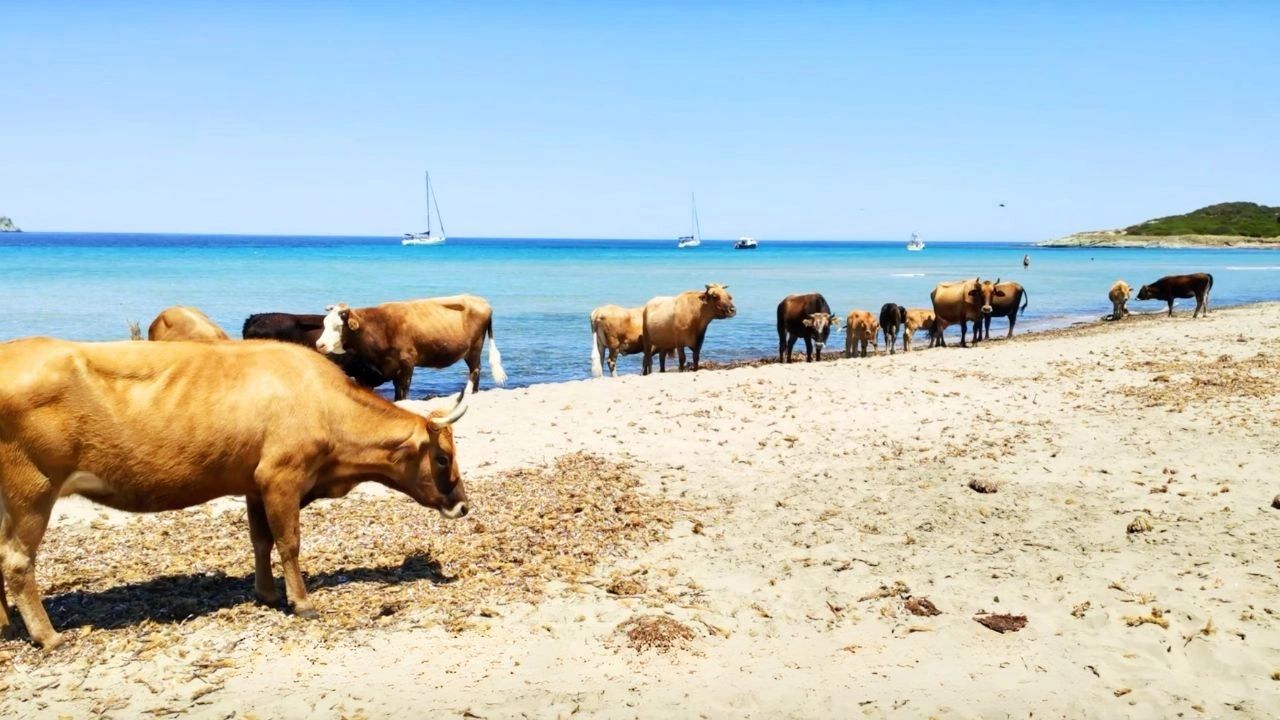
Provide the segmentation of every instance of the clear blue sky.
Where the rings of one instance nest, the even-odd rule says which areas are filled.
[[[1280,204],[1280,2],[1077,3],[1052,9],[1039,3],[485,3],[145,3],[0,0],[0,212],[30,230],[365,234],[396,234],[422,226],[421,171],[432,170],[448,231],[454,236],[673,237],[688,230],[688,192],[697,191],[705,237],[905,239],[913,229],[932,239],[1040,239],[1083,229],[1111,227],[1230,199]]]

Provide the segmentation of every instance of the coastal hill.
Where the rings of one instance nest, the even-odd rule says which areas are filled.
[[[1208,206],[1189,213],[1153,219],[1118,230],[1084,232],[1040,243],[1041,247],[1182,247],[1205,246],[1238,247],[1280,247],[1280,207],[1272,207],[1249,202],[1231,202]]]
[[[21,230],[13,223],[11,219],[5,216],[0,216],[0,232],[21,232]]]

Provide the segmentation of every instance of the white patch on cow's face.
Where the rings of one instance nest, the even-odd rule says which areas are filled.
[[[451,519],[457,519],[467,515],[469,511],[469,507],[467,501],[461,501],[448,508],[442,508],[438,511],[446,518]]]
[[[323,322],[324,329],[316,342],[316,349],[320,352],[326,354],[344,354],[345,350],[342,344],[342,340],[344,320],[341,315],[342,311],[346,309],[344,305],[330,306]]]

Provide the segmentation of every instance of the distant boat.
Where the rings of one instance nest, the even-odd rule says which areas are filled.
[[[401,245],[410,246],[440,245],[446,243],[446,237],[435,196],[430,181],[429,172],[425,172],[427,211],[427,228],[424,232],[412,233],[404,233]],[[431,207],[435,204],[437,220],[440,226],[440,234],[433,234],[431,226]]]
[[[745,237],[740,237],[733,247],[736,250],[752,250],[757,249],[758,245],[757,241],[753,238],[743,236]]]
[[[920,237],[918,233],[913,232],[911,240],[907,243],[906,248],[909,251],[922,251],[925,247],[925,243]]]
[[[680,249],[700,247],[700,227],[696,207],[696,197],[691,192],[691,205],[692,211],[691,228],[692,234],[687,236],[682,236],[677,239],[677,248]]]

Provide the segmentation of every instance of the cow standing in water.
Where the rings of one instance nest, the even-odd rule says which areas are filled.
[[[930,341],[929,347],[936,345],[935,320],[935,315],[932,309],[918,308],[906,310],[903,335],[903,346],[904,352],[910,352],[915,333],[922,329],[929,331]]]
[[[707,284],[704,291],[686,291],[677,296],[661,296],[653,298],[645,304],[642,315],[642,329],[643,375],[652,373],[653,354],[659,354],[659,370],[664,373],[667,352],[677,351],[680,371],[686,368],[686,347],[692,351],[692,370],[698,371],[701,350],[708,327],[712,320],[733,318],[737,313],[732,298],[725,285]]]
[[[312,350],[278,342],[145,342],[79,343],[35,338],[0,343],[0,458],[0,637],[11,629],[5,598],[7,589],[32,639],[47,650],[62,642],[48,618],[36,580],[36,555],[57,499],[73,493],[124,512],[153,512],[181,509],[226,496],[244,496],[255,564],[254,591],[259,600],[273,606],[282,600],[270,568],[273,544],[279,556],[289,605],[301,617],[317,616],[300,571],[299,509],[316,499],[344,497],[357,484],[370,481],[385,485],[452,519],[468,514],[468,501],[456,460],[451,425],[465,413],[466,387],[453,410],[420,417],[350,383],[338,368]]]
[[[643,307],[627,308],[611,304],[595,308],[590,315],[590,321],[593,339],[592,356],[592,376],[603,377],[602,357],[607,351],[610,374],[617,378],[617,357],[640,353],[643,348]]]
[[[197,340],[202,341],[230,340],[228,334],[204,313],[197,308],[185,306],[173,306],[162,311],[149,326],[148,339],[154,341]]]
[[[1111,320],[1119,320],[1130,314],[1127,308],[1127,303],[1131,293],[1131,288],[1124,280],[1117,280],[1109,290],[1108,296],[1113,305],[1113,311],[1110,317]]]
[[[1207,318],[1208,311],[1208,296],[1213,284],[1213,276],[1204,272],[1186,275],[1166,276],[1150,284],[1141,287],[1137,296],[1137,300],[1159,300],[1166,301],[1168,306],[1168,315],[1172,317],[1174,300],[1195,297],[1197,304],[1192,318],[1199,316],[1202,311]]]
[[[975,328],[975,337],[981,329],[981,339],[988,340],[991,321],[993,317],[1006,317],[1009,322],[1006,338],[1012,337],[1018,314],[1026,309],[1028,296],[1023,286],[1015,282],[1002,282],[998,279],[994,283],[984,282],[983,294],[989,293],[991,311],[983,315],[980,328]]]
[[[838,317],[833,315],[825,298],[820,293],[790,294],[777,305],[778,363],[791,363],[795,343],[803,338],[806,351],[806,362],[813,362],[815,346],[819,362],[831,331],[839,329],[840,322]]]
[[[342,304],[329,306],[322,334],[316,341],[316,349],[325,354],[353,353],[381,374],[393,380],[395,400],[406,399],[415,367],[445,368],[465,359],[472,390],[479,390],[481,356],[487,336],[490,371],[496,385],[504,385],[506,378],[492,330],[492,309],[483,298],[467,295],[400,302],[390,302],[374,307],[354,309]]]

